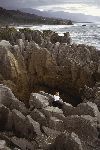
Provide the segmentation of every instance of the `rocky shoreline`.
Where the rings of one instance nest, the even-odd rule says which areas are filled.
[[[38,31],[33,31],[29,29],[21,29],[17,32],[14,28],[4,28],[0,28],[0,97],[0,150],[8,150],[12,149],[17,150],[19,149],[24,150],[38,150],[40,149],[47,150],[100,150],[100,83],[100,52],[95,48],[91,46],[72,44],[71,39],[69,33],[64,33],[64,36],[60,36],[56,33],[50,30],[46,30],[42,32]],[[52,106],[53,95],[55,91],[59,91],[64,102],[62,109],[56,108]]]

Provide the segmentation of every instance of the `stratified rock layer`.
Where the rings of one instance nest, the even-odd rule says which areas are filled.
[[[41,149],[46,150],[56,150],[54,149],[60,150],[64,149],[65,150],[99,150],[100,148],[100,138],[99,140],[100,132],[100,116],[99,118],[100,113],[95,103],[89,102],[79,104],[76,108],[69,104],[64,102],[63,105],[62,109],[57,108],[52,106],[52,103],[48,103],[52,100],[53,96],[48,94],[48,93],[43,92],[37,93],[32,93],[30,97],[30,108],[28,109],[27,110],[23,102],[20,102],[17,98],[17,102],[19,107],[16,107],[16,99],[15,97],[9,88],[3,85],[0,85],[0,100],[1,98],[0,105],[0,141],[0,149],[5,148],[5,150],[15,149],[20,148],[20,150],[28,150],[26,149],[35,150]],[[36,105],[33,105],[35,101]],[[6,92],[6,97],[5,95]],[[10,103],[7,102],[9,101]]]
[[[9,42],[2,40],[0,43],[0,66],[2,66],[0,70],[0,82],[10,87],[16,96],[27,104],[27,101],[30,95],[30,91],[34,90],[35,91],[44,90],[49,91],[49,89],[55,90],[60,90],[64,93],[68,93],[69,97],[76,98],[76,103],[73,99],[73,104],[78,104],[78,97],[80,100],[80,92],[82,88],[86,85],[92,87],[96,81],[99,81],[100,70],[99,63],[99,58],[98,51],[93,47],[80,44],[81,45],[71,44],[71,39],[69,33],[64,33],[64,36],[60,36],[56,33],[52,31],[44,31],[43,33],[39,31],[35,31],[24,29],[17,32],[16,30],[16,34],[12,35],[15,37],[9,37]],[[13,46],[11,45],[13,42]],[[14,32],[15,33],[15,29]]]

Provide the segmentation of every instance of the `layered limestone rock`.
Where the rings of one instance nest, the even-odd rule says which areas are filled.
[[[17,50],[16,48],[3,43],[2,45],[1,43],[0,50],[0,66],[3,66],[0,69],[0,75],[2,78],[1,77],[0,82],[6,85],[11,88],[14,93],[19,99],[24,100],[27,96],[29,91],[28,86],[28,78],[26,68],[24,63],[24,59],[21,53],[20,52],[19,47]]]
[[[60,44],[57,49],[59,50],[52,48],[52,51],[48,49],[38,47],[35,43],[34,46],[33,51],[31,51],[31,55],[28,58],[28,70],[31,83],[33,86],[37,85],[41,87],[41,85],[45,87],[49,87],[49,88],[62,90],[63,88],[69,95],[74,96],[79,96],[80,91],[81,90],[79,89],[84,87],[84,85],[92,86],[95,84],[95,80],[94,75],[97,70],[98,66],[98,57],[96,51],[97,50],[92,47],[90,47],[82,45],[66,45]]]
[[[93,47],[80,44],[81,45],[71,44],[71,39],[69,33],[64,33],[64,36],[60,36],[56,33],[50,30],[42,32],[38,31],[34,31],[27,29],[23,29],[18,32],[14,30],[14,37],[9,37],[9,42],[5,41],[4,40],[0,42],[0,65],[2,66],[0,70],[0,82],[10,87],[16,96],[22,100],[26,102],[29,96],[29,91],[39,91],[40,89],[48,92],[50,88],[53,90],[55,89],[60,90],[64,93],[68,93],[71,98],[77,98],[73,100],[73,105],[77,105],[79,103],[77,99],[80,99],[80,89],[84,87],[84,85],[91,87],[95,84],[96,81],[99,81],[99,56],[97,50]],[[13,47],[12,44],[14,39]],[[12,34],[12,29],[11,32]]]
[[[98,116],[99,112],[100,113],[95,103],[89,102],[80,104],[76,108],[69,104],[64,102],[63,105],[62,109],[57,108],[52,106],[52,103],[49,103],[50,101],[52,102],[52,100],[53,96],[49,94],[44,92],[36,93],[32,93],[30,97],[30,106],[29,110],[25,109],[25,105],[17,99],[17,103],[20,104],[16,106],[16,98],[13,94],[10,89],[3,85],[0,85],[0,139],[1,140],[0,146],[4,148],[8,150],[10,150],[9,147],[12,149],[19,150],[17,149],[24,150],[28,150],[26,149],[35,150],[41,149],[46,150],[55,150],[53,149],[62,150],[62,149],[69,150],[99,150],[100,146],[100,141],[99,136],[100,132],[99,128],[100,124]],[[36,105],[33,104],[35,103]]]

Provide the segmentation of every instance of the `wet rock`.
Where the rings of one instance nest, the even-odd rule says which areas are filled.
[[[31,107],[36,108],[43,108],[48,106],[49,105],[48,98],[47,97],[37,93],[32,93],[30,97],[29,104],[30,104],[30,108],[33,108]]]
[[[54,144],[52,144],[49,148],[49,150],[57,149],[58,150],[63,150],[61,149],[66,150],[83,150],[82,144],[80,139],[79,138],[77,134],[76,136],[76,134],[72,132],[71,134],[67,133],[64,133],[58,136],[55,141]]]
[[[41,125],[45,125],[45,127],[47,123],[45,115],[38,110],[39,109],[34,109],[30,114],[30,115],[32,118],[34,120],[40,124]]]

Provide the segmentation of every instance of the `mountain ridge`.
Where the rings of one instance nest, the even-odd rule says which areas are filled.
[[[62,24],[67,24],[65,25],[70,24],[72,24],[72,22],[68,20],[57,19],[44,17],[36,15],[37,14],[32,14],[23,12],[19,10],[8,10],[1,7],[0,8],[0,23],[3,24],[59,24],[57,25]]]
[[[32,14],[33,13],[39,16],[41,15],[41,16],[45,17],[49,17],[53,18],[51,17],[55,18],[66,19],[73,20],[75,22],[93,22],[100,21],[100,17],[96,16],[87,15],[80,13],[72,13],[61,11],[41,11],[36,9],[28,8],[20,8],[22,9],[18,9],[24,12],[27,12]]]

